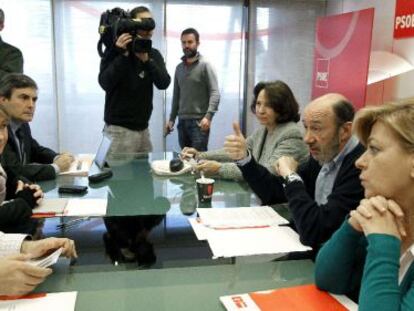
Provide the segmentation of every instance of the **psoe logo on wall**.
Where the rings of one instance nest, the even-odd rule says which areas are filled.
[[[316,72],[315,87],[320,88],[328,88],[329,86],[329,77],[330,59],[317,58],[316,61],[317,62],[316,66]]]
[[[414,36],[414,0],[397,0],[396,3],[395,15],[394,24],[394,38],[405,38]]]

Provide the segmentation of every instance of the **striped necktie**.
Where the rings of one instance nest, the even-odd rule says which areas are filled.
[[[6,184],[7,176],[4,170],[0,164],[0,204],[5,200],[6,194]]]
[[[18,142],[18,145],[20,161],[23,164],[25,164],[25,154],[24,150],[23,135],[24,137],[23,132],[21,128],[18,128],[16,132],[16,138]]]

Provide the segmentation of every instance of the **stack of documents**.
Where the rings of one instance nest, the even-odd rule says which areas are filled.
[[[50,266],[55,264],[58,260],[63,250],[63,248],[59,248],[52,253],[50,255],[43,258],[33,259],[28,262],[29,263],[32,265],[40,267],[46,268]]]
[[[33,209],[33,216],[36,218],[41,218],[61,216],[103,216],[106,214],[107,204],[107,199],[76,199],[58,198],[56,199],[43,199],[40,205]]]
[[[197,209],[199,215],[199,219],[189,219],[197,237],[200,240],[207,240],[213,253],[213,258],[224,257],[246,256],[270,254],[282,254],[293,252],[312,250],[300,243],[298,234],[288,227],[284,226],[279,226],[289,223],[286,219],[282,217],[269,206],[253,207],[227,208]]]
[[[0,296],[0,311],[43,311],[71,311],[75,310],[75,307],[77,292],[63,292],[59,293],[35,293],[26,295],[21,297],[13,296]],[[27,262],[34,266],[46,268],[56,263],[64,248],[59,248],[52,253],[44,257],[30,260]]]
[[[349,310],[354,311],[358,310],[358,305],[343,295],[334,295],[317,289],[315,285],[311,284],[287,288],[241,294],[220,297],[220,300],[228,311],[243,310],[265,311],[268,310],[293,311],[298,310],[302,311],[319,310]]]
[[[197,209],[198,214],[204,226],[212,228],[222,228],[227,229],[232,228],[257,227],[278,225],[282,224],[286,224],[290,223],[286,219],[282,217],[269,206],[259,206],[255,207],[224,208],[201,208]]]
[[[91,167],[94,160],[95,155],[93,154],[79,154],[72,163],[68,170],[63,172],[60,172],[59,175],[81,176],[88,176],[88,173]]]
[[[18,311],[57,311],[55,310],[63,311],[74,311],[75,307],[77,292],[62,292],[58,293],[49,293],[31,294],[24,296],[20,298],[11,298],[3,296],[0,297],[0,311],[11,311],[9,310]]]

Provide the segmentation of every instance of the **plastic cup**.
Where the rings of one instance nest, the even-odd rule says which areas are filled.
[[[214,185],[215,180],[210,178],[199,178],[196,180],[198,196],[200,202],[211,202],[212,197],[213,193]]]

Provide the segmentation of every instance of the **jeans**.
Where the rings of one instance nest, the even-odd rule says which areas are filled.
[[[198,124],[199,124],[200,120],[196,119],[180,119],[177,127],[178,131],[179,143],[181,148],[188,147],[192,147],[200,151],[207,151],[207,147],[209,138],[209,130],[203,131]]]

